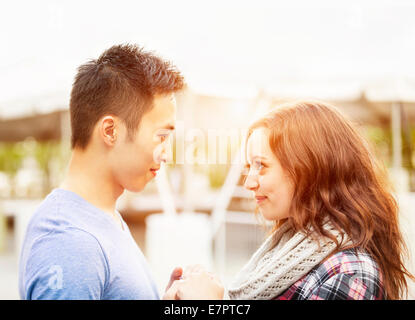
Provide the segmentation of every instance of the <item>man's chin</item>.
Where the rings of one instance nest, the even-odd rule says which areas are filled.
[[[143,177],[142,175],[141,177],[136,179],[131,183],[128,186],[128,188],[126,185],[125,189],[131,192],[139,192],[143,191],[143,190],[149,182],[150,182],[155,178],[153,174],[149,174]]]
[[[127,187],[125,189],[131,192],[133,192],[135,193],[143,191],[143,190],[148,182],[142,181],[138,182],[140,183],[131,184]]]

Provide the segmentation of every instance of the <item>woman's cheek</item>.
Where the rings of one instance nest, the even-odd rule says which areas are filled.
[[[275,181],[273,182],[269,175],[263,174],[265,175],[260,175],[259,179],[259,183],[261,191],[267,195],[268,195],[274,192],[275,190],[275,185],[276,187]]]

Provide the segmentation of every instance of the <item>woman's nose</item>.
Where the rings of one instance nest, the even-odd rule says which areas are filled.
[[[249,190],[255,190],[258,186],[257,176],[251,173],[247,175],[244,183],[244,187]]]

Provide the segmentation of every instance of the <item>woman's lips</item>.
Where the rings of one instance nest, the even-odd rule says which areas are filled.
[[[259,204],[265,201],[267,198],[266,196],[255,196],[256,203]]]
[[[157,174],[157,170],[159,169],[150,169],[150,171],[155,177]]]

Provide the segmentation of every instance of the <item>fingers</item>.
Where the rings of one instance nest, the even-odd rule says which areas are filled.
[[[219,283],[211,278],[205,271],[200,273],[195,273],[191,274],[188,278],[181,280],[175,281],[172,287],[173,288],[177,289],[175,296],[175,300],[211,300],[209,299],[218,300],[223,299],[223,295],[224,289],[221,283]]]
[[[204,274],[213,280],[219,280],[219,278],[213,273],[208,271],[201,265],[193,265],[186,267],[184,272],[183,273],[183,277],[181,278],[185,279],[191,276],[198,274]]]
[[[173,271],[172,270],[171,279],[176,280],[180,279],[183,273],[183,269],[181,267],[176,267]]]
[[[181,279],[183,273],[183,269],[181,267],[177,267],[172,271],[168,285],[166,287],[166,292],[171,287],[174,282],[175,281]]]
[[[205,267],[199,264],[195,265],[190,265],[186,267],[183,273],[182,278],[183,279],[189,278],[189,277],[200,274],[204,274],[209,276],[213,278],[215,277],[214,274],[206,270]]]
[[[171,285],[166,291],[162,298],[162,300],[178,300],[180,299],[178,295],[179,283],[182,280],[175,280]]]
[[[205,271],[205,269],[202,265],[198,264],[194,264],[196,265],[192,265],[186,266],[186,267],[183,273],[184,276],[187,275],[195,273],[199,273]]]
[[[219,299],[223,298],[223,288],[218,277],[212,273],[207,271],[203,266],[198,264],[187,266],[184,271],[181,267],[177,267],[172,271],[169,282],[166,288],[166,291],[162,298],[165,300],[183,300],[212,299],[210,298]]]

